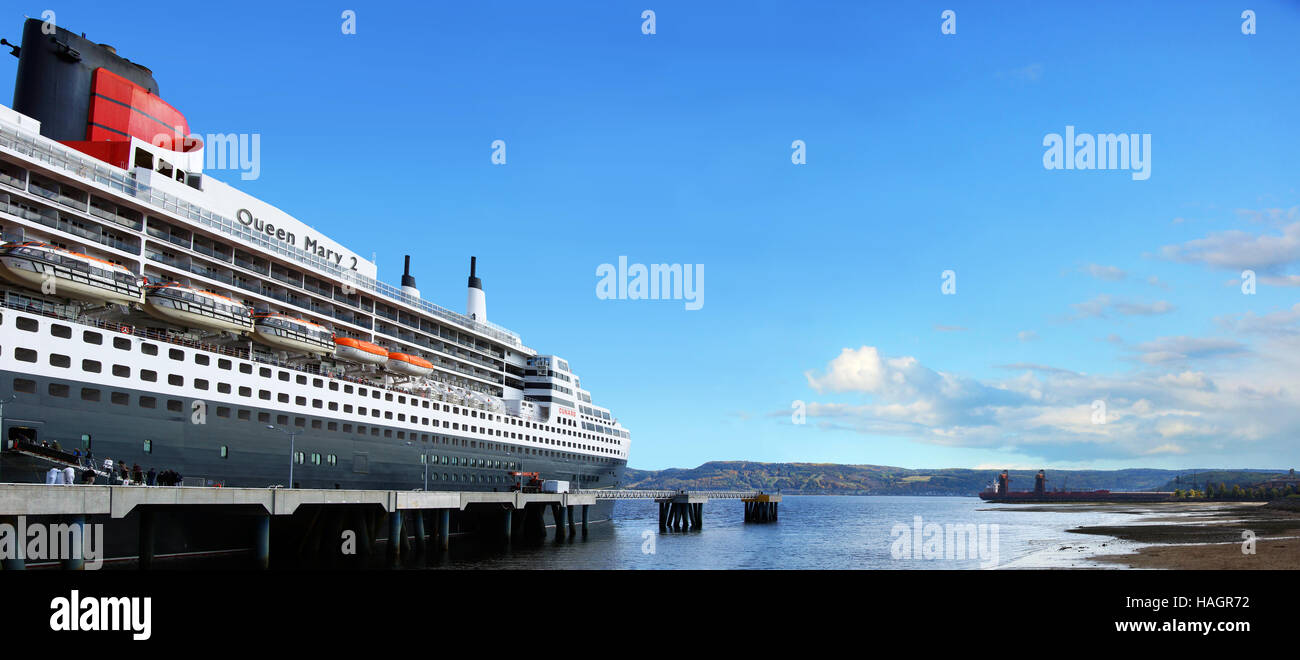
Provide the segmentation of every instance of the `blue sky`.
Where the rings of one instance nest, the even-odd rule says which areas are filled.
[[[1298,193],[1300,5],[1256,2],[1257,34],[1243,35],[1240,3],[674,2],[518,3],[233,3],[168,6],[164,31],[109,3],[18,5],[0,34],[17,40],[21,15],[55,9],[58,22],[153,68],[164,98],[184,113],[197,133],[261,133],[261,179],[222,178],[284,209],[362,254],[377,253],[381,279],[396,282],[407,251],[425,298],[462,309],[468,255],[478,255],[492,320],[520,332],[529,346],[566,357],[588,386],[633,431],[632,467],[686,467],[721,459],[891,464],[913,467],[1288,467],[1300,462],[1300,197]],[[599,300],[594,271],[624,254],[631,262],[705,265],[704,309],[688,312],[681,301]],[[1141,182],[1120,171],[1048,171],[1042,165],[1045,134],[1079,132],[1151,134],[1151,177]],[[1260,278],[1254,296],[1232,283],[1248,267]],[[941,272],[956,272],[957,294],[941,295]],[[341,32],[343,9],[357,11],[356,35]],[[490,143],[507,144],[507,165],[492,165]],[[940,32],[944,9],[957,12],[957,34]],[[791,164],[793,140],[807,143],[807,164]],[[1107,403],[1107,424],[1092,424],[1092,401]],[[641,34],[644,9],[656,12],[656,35]],[[791,423],[795,400],[807,403],[806,423]],[[10,80],[16,59],[0,62]]]

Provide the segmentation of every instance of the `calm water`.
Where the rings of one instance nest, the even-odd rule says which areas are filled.
[[[522,547],[478,547],[467,537],[452,538],[452,555],[431,561],[431,568],[486,569],[978,569],[981,560],[894,560],[890,550],[897,537],[890,534],[898,522],[912,529],[915,516],[922,516],[923,523],[997,525],[997,565],[1021,564],[1065,547],[1110,540],[1065,532],[1078,525],[1123,524],[1135,520],[1132,514],[1093,511],[1051,512],[1017,510],[1012,506],[987,504],[973,497],[854,497],[786,496],[780,507],[780,522],[765,524],[743,524],[742,504],[735,501],[715,501],[704,505],[704,529],[694,532],[658,533],[657,508],[653,502],[619,501],[615,509],[616,521],[591,526],[589,537]]]

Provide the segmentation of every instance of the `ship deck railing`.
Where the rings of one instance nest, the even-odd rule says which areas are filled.
[[[135,180],[71,149],[43,144],[4,126],[0,126],[0,146],[65,171],[79,178],[90,180],[195,222],[209,229],[258,246],[268,252],[302,264],[314,267],[357,287],[407,304],[426,313],[494,338],[514,347],[522,346],[522,342],[516,333],[493,323],[473,319],[425,300],[408,295],[398,287],[346,270],[327,260],[297,249],[276,244],[239,223],[184,200],[139,183]]]
[[[126,323],[110,322],[95,318],[59,312],[48,304],[36,305],[37,300],[23,297],[28,302],[20,303],[7,298],[0,302],[0,307],[50,318],[89,326],[104,330],[246,360],[312,375],[342,381],[412,397],[447,403],[461,407],[497,413],[522,419],[535,421],[541,419],[538,415],[519,415],[505,411],[495,410],[487,406],[453,396],[448,396],[400,388],[344,374],[330,373],[309,365],[299,365],[263,357],[244,348],[216,345],[146,328],[139,328]]]

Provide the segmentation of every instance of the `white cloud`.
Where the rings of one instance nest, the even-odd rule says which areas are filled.
[[[1123,316],[1146,316],[1166,314],[1174,311],[1175,307],[1169,302],[1162,300],[1151,303],[1143,303],[1114,299],[1104,293],[1087,301],[1070,305],[1076,311],[1070,319],[1108,318],[1112,312]]]
[[[1164,258],[1184,263],[1197,263],[1216,268],[1239,271],[1248,269],[1256,271],[1263,276],[1275,278],[1280,282],[1300,283],[1294,276],[1284,273],[1288,268],[1300,262],[1300,222],[1294,222],[1280,227],[1280,234],[1257,233],[1235,230],[1216,233],[1178,245],[1166,245],[1159,252]]]
[[[1242,315],[1217,317],[1216,321],[1223,327],[1240,333],[1272,335],[1291,335],[1300,334],[1300,303],[1296,303],[1291,308],[1268,313],[1263,315],[1257,315],[1253,312],[1248,312]]]
[[[1037,340],[1039,337],[1037,332],[1030,330],[1024,330],[1017,333],[1018,340],[1022,342],[1027,342]]]
[[[1182,336],[1162,337],[1152,341],[1140,343],[1131,348],[1138,353],[1137,358],[1149,364],[1161,364],[1239,355],[1246,352],[1246,346],[1234,340],[1223,338],[1201,338]]]
[[[1165,337],[1131,346],[1144,366],[1130,373],[1085,374],[1046,365],[1023,363],[1002,366],[1017,372],[1011,377],[981,380],[928,368],[912,357],[887,357],[871,346],[844,350],[821,371],[806,372],[808,382],[816,391],[861,398],[857,402],[809,403],[808,416],[822,428],[854,431],[871,436],[902,437],[942,446],[984,448],[1051,461],[1127,460],[1154,457],[1177,457],[1181,460],[1239,459],[1244,455],[1300,459],[1300,393],[1295,374],[1300,372],[1300,334],[1272,334],[1250,349],[1230,339]],[[1093,424],[1094,401],[1106,403],[1106,424]]]
[[[1082,269],[1093,277],[1099,279],[1110,281],[1116,281],[1123,280],[1127,274],[1123,269],[1115,266],[1108,266],[1096,264],[1089,264]]]

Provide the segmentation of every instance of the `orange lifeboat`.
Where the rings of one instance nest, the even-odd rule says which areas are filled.
[[[373,343],[353,338],[335,336],[335,357],[341,360],[361,364],[384,365],[388,360],[388,351]]]
[[[397,373],[416,376],[429,376],[433,371],[433,365],[427,360],[418,356],[396,352],[389,352],[387,355],[386,368],[390,371]]]

